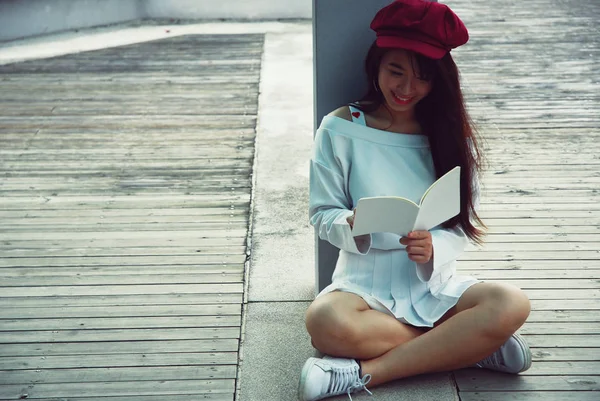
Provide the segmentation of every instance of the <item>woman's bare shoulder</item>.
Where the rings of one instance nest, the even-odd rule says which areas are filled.
[[[346,120],[351,121],[351,114],[350,110],[348,106],[343,106],[328,114],[329,116],[333,116],[342,118]]]

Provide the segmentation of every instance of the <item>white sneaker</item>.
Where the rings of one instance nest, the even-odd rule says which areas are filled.
[[[527,343],[523,337],[515,333],[501,346],[501,348],[488,357],[473,366],[476,367],[488,369],[502,372],[515,374],[523,372],[530,368],[532,361],[532,357],[531,352]]]
[[[354,359],[336,358],[332,357],[320,358],[311,358],[307,360],[302,369],[298,391],[298,397],[300,401],[313,401],[346,393],[352,401],[351,393],[364,390],[372,394],[366,387],[371,378],[368,374],[361,379],[359,376],[359,365]]]

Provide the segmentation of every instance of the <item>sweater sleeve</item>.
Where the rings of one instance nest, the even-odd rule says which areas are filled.
[[[417,263],[417,275],[420,280],[425,283],[429,281],[433,277],[445,273],[445,270],[452,269],[453,262],[460,257],[466,248],[469,242],[467,237],[461,228],[457,227],[452,229],[436,228],[431,230],[433,249],[434,255],[430,261],[424,264]]]
[[[351,199],[348,193],[346,175],[344,171],[344,165],[348,165],[349,160],[344,160],[345,155],[336,155],[331,138],[327,130],[318,130],[315,138],[314,153],[310,167],[310,183],[309,210],[310,222],[317,230],[320,238],[339,248],[353,253],[362,254],[367,254],[371,246],[371,235],[365,235],[356,237],[352,236],[351,229],[346,219],[353,214]]]

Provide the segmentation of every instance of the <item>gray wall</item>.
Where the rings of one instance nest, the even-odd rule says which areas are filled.
[[[358,100],[365,93],[367,84],[363,65],[366,54],[376,36],[370,28],[370,23],[378,10],[393,2],[393,0],[313,0],[314,80],[314,125],[315,131],[324,116],[342,105]],[[315,232],[315,287],[316,294],[331,283],[331,278],[338,256],[339,250],[326,241],[320,240]]]
[[[0,41],[4,41],[66,30],[111,24],[144,18],[227,19],[257,20],[264,19],[311,19],[311,0],[0,0]]]
[[[280,18],[291,19],[303,18],[307,19],[311,18],[311,0],[174,0],[145,0],[146,13],[153,18],[195,18],[216,19],[220,18],[235,19],[276,19]]]
[[[117,23],[136,19],[144,17],[142,0],[0,0],[0,41],[4,41],[19,38],[65,30]]]
[[[325,115],[343,105],[358,100],[367,90],[366,76],[364,72],[364,60],[368,50],[376,37],[374,32],[370,29],[370,24],[377,11],[394,0],[313,0],[314,77],[314,125],[316,129]],[[315,259],[316,263],[315,276],[315,284],[317,293],[330,283],[339,251],[329,243],[319,239],[315,232]]]

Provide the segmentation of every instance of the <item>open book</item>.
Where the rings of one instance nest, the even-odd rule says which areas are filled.
[[[380,232],[389,232],[404,236],[415,230],[429,230],[459,214],[460,210],[460,167],[458,166],[441,177],[428,188],[422,197],[419,205],[408,199],[402,197],[388,196],[360,198],[357,204],[352,234],[356,236]]]

